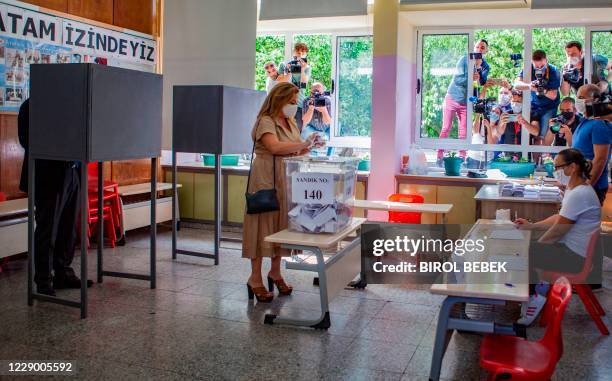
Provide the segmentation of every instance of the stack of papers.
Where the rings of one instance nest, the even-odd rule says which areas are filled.
[[[559,188],[555,186],[545,186],[527,185],[525,188],[524,197],[531,199],[552,200],[556,201],[560,200],[561,196]]]
[[[290,210],[288,214],[290,227],[294,230],[312,233],[333,233],[337,231],[339,227],[344,226],[349,222],[351,215],[351,211],[343,203],[337,203],[323,205],[319,204],[300,204]]]
[[[499,190],[500,196],[505,197],[523,197],[524,195],[525,190],[525,186],[521,184],[515,183],[505,183],[500,186]]]

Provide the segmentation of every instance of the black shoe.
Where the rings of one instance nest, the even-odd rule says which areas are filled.
[[[52,296],[56,296],[56,293],[54,288],[50,285],[38,285],[37,288],[37,294]]]
[[[55,277],[53,280],[53,285],[55,289],[81,289],[81,281],[78,277],[74,276],[70,276],[68,277]],[[93,284],[93,280],[87,280],[87,287],[90,288]]]

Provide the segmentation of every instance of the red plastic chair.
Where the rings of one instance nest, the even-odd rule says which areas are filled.
[[[107,206],[103,208],[104,237],[105,244],[109,245],[113,249],[116,245],[117,240],[114,222],[114,219],[112,215],[112,209]],[[96,208],[92,208],[90,204],[89,213],[87,223],[88,226],[87,231],[87,242],[85,242],[88,249],[90,246],[90,240],[92,236],[97,231],[98,215],[97,217],[98,209]],[[80,223],[78,226],[78,235],[80,238]]]
[[[602,335],[609,335],[609,331],[604,322],[602,321],[601,316],[605,316],[605,312],[596,297],[587,281],[587,279],[592,269],[593,258],[596,253],[597,244],[600,233],[599,229],[591,234],[587,250],[585,261],[582,270],[578,273],[564,273],[550,272],[546,271],[542,273],[542,277],[550,282],[552,282],[560,277],[565,277],[571,282],[587,311],[599,329]],[[540,320],[540,325],[546,325],[549,318],[550,312],[545,309]]]
[[[105,180],[103,184],[103,201],[105,205],[109,205],[111,208],[112,216],[114,220],[114,224],[117,229],[120,236],[123,236],[124,232],[122,214],[122,209],[121,200],[119,194],[119,185],[115,182]],[[89,163],[88,168],[88,176],[89,178],[88,191],[90,203],[90,208],[97,208],[98,191],[97,187],[98,181],[98,163]]]
[[[4,201],[8,200],[7,199],[4,193],[2,192],[0,192],[0,202]]]
[[[488,380],[504,379],[534,381],[548,380],[552,377],[557,364],[563,353],[563,346],[561,328],[563,316],[572,294],[571,283],[565,278],[561,276],[555,283],[549,293],[547,304],[551,310],[551,323],[547,328],[544,337],[538,341],[529,341],[521,337],[501,335],[486,335],[482,342],[480,352],[480,366],[489,372]]]
[[[421,224],[421,213],[415,212],[393,212],[389,211],[388,214],[388,222],[396,223],[415,224]],[[388,197],[388,201],[394,202],[409,203],[424,203],[424,199],[423,196],[412,194],[393,194]]]

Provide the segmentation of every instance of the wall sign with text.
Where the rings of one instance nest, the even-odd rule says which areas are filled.
[[[29,64],[82,63],[94,63],[155,73],[157,61],[157,45],[154,39],[141,35],[121,32],[28,9],[29,5],[23,4],[24,8],[17,6],[23,3],[15,2],[8,3],[0,0],[0,111],[17,111],[22,102],[29,97]]]

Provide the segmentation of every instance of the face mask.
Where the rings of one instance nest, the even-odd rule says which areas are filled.
[[[495,122],[499,121],[499,115],[495,112],[494,111],[489,113],[489,118],[490,122]]]
[[[499,100],[499,104],[503,106],[506,106],[510,104],[512,98],[511,95],[506,94],[502,94],[504,95],[501,95]]]
[[[579,98],[575,100],[575,107],[577,111],[578,112],[584,115],[586,114],[586,103],[584,99],[581,99]]]
[[[572,119],[574,117],[574,113],[572,112],[563,112],[561,113],[564,119],[568,121]]]
[[[568,186],[569,182],[569,176],[565,175],[564,170],[562,167],[561,169],[559,169],[554,172],[554,176],[559,182],[565,186]]]
[[[288,104],[284,106],[282,110],[285,117],[290,118],[294,118],[297,112],[298,108],[297,104]]]
[[[521,113],[522,109],[522,103],[516,102],[512,102],[512,110],[514,114],[517,114]]]
[[[578,64],[581,61],[581,57],[571,56],[573,57],[570,57],[569,63],[574,66]]]

